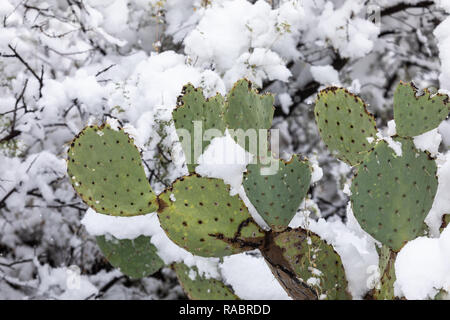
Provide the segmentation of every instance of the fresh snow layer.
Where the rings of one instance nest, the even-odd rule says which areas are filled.
[[[314,80],[324,85],[331,85],[340,86],[341,84],[338,73],[331,65],[328,65],[324,66],[311,66],[310,70]]]
[[[311,184],[315,183],[322,179],[323,175],[323,171],[322,168],[320,168],[318,161],[317,156],[313,156],[309,158],[309,161],[312,166],[311,179]]]
[[[245,150],[231,138],[227,131],[225,136],[214,138],[204,152],[198,159],[198,165],[196,168],[196,172],[202,176],[222,179],[231,186],[231,193],[236,194],[242,184],[243,172],[245,172],[247,165],[252,161],[253,156]]]
[[[196,26],[184,38],[185,53],[200,66],[209,66],[213,61],[216,71],[221,73],[228,88],[232,86],[235,81],[246,76],[258,86],[262,86],[263,79],[287,81],[292,74],[285,65],[287,60],[300,56],[294,44],[299,37],[304,13],[301,5],[294,1],[287,1],[280,4],[279,8],[274,9],[265,1],[260,0],[253,4],[247,1],[237,0],[229,1],[214,1],[207,9],[200,9],[202,14]]]
[[[379,130],[376,135],[379,141],[380,140],[384,140],[388,145],[395,153],[398,157],[402,157],[402,146],[401,142],[397,141],[394,141],[392,137],[396,134],[396,129],[395,122],[396,121],[392,120],[388,122],[388,127],[383,131]]]
[[[247,165],[253,160],[253,156],[246,151],[231,138],[227,130],[224,137],[217,137],[212,140],[210,144],[198,160],[199,165],[196,168],[196,172],[201,175],[207,177],[223,179],[225,183],[230,184],[230,195],[234,195],[238,194],[248,208],[250,213],[257,224],[267,231],[269,227],[253,206],[248,198],[242,185],[243,174],[246,170]]]
[[[438,133],[438,128],[431,130],[420,135],[419,136],[415,136],[413,140],[416,148],[423,151],[427,151],[429,152],[431,156],[435,157],[438,153],[438,151],[440,144],[442,140],[442,136]]]
[[[387,126],[386,135],[390,137],[391,137],[397,134],[396,129],[396,125],[395,120],[390,120],[389,122],[388,120]]]
[[[40,281],[37,293],[40,295],[48,292],[50,288],[58,286],[62,291],[59,295],[55,295],[51,298],[62,300],[83,300],[98,294],[98,289],[89,281],[87,276],[80,274],[80,269],[73,270],[70,268],[63,267],[59,268],[52,268],[48,265],[40,265],[36,258],[33,262],[37,268]]]
[[[450,17],[447,17],[444,21],[439,24],[433,33],[437,41],[437,46],[439,50],[439,56],[441,64],[441,73],[439,79],[441,89],[450,90],[450,34],[448,31],[450,28]],[[448,2],[448,0],[441,0],[440,3]]]
[[[430,231],[431,235],[435,237],[439,235],[439,229],[441,225],[442,221],[442,215],[450,213],[450,198],[449,194],[450,186],[450,151],[446,151],[448,152],[444,154],[439,154],[436,160],[437,166],[438,186],[435,198],[432,207],[425,220],[426,224],[430,227]]]
[[[277,97],[281,106],[282,110],[284,114],[289,114],[289,109],[290,107],[293,103],[293,101],[291,97],[288,93],[284,92],[285,93],[278,94]]]
[[[275,278],[266,263],[263,257],[259,256],[257,252],[253,253],[245,253],[237,254],[225,257],[223,261],[220,265],[220,271],[227,284],[231,285],[236,294],[242,299],[257,300],[286,300],[290,298]]]
[[[448,148],[450,148],[450,119],[447,119],[440,124],[438,128],[438,131],[441,135],[443,142],[444,145]]]
[[[158,254],[165,263],[169,264],[173,262],[183,262],[189,266],[197,266],[200,274],[206,277],[220,278],[217,268],[219,258],[208,258],[195,256],[184,249],[178,246],[169,239],[164,231],[160,226],[158,218],[156,213],[151,213],[144,215],[129,217],[125,217],[111,216],[98,213],[89,208],[81,222],[85,227],[89,234],[96,236],[103,235],[111,235],[119,239],[134,239],[142,235],[151,236],[151,242],[157,249]]]
[[[420,299],[431,299],[442,289],[450,292],[450,227],[446,227],[439,238],[434,238],[420,237],[407,243],[398,254],[395,263],[396,280],[394,287],[396,296],[402,297],[403,296],[409,300]]]
[[[440,7],[446,11],[448,13],[450,13],[450,1],[448,0],[434,0],[435,4],[439,7]]]

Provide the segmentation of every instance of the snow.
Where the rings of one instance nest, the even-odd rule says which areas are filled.
[[[311,184],[313,184],[317,182],[322,179],[323,175],[323,171],[322,168],[320,168],[318,161],[317,156],[314,156],[309,159],[309,163],[312,165]]]
[[[382,130],[379,129],[376,135],[377,138],[376,141],[384,140],[393,151],[395,152],[396,156],[401,157],[402,155],[402,145],[400,141],[395,141],[392,137],[396,135],[396,125],[394,120],[391,120],[387,122],[387,127],[382,129]],[[371,144],[374,140],[374,138],[368,136],[367,141]]]
[[[352,195],[351,188],[351,183],[347,183],[349,182],[345,183],[343,190],[343,193],[347,195],[347,196],[351,196]]]
[[[106,123],[110,126],[112,130],[117,131],[119,131],[120,127],[119,121],[115,118],[112,118],[108,117]]]
[[[0,6],[0,16],[5,16],[9,14],[14,10],[14,6],[7,0],[4,0]]]
[[[174,262],[183,262],[189,266],[196,266],[200,274],[206,277],[218,278],[219,276],[217,269],[218,258],[207,258],[195,256],[178,246],[169,239],[164,231],[160,226],[158,218],[156,213],[152,213],[130,217],[111,216],[98,213],[89,208],[86,213],[81,222],[87,230],[89,234],[96,236],[105,235],[111,235],[118,239],[134,239],[142,235],[151,237],[151,243],[157,248],[157,252],[160,258],[168,265]]]
[[[431,299],[442,289],[450,292],[450,227],[447,227],[442,233],[439,238],[434,238],[420,237],[407,243],[398,254],[395,263],[395,267],[396,281],[394,285],[396,296],[403,297],[413,300],[416,299]]]
[[[446,120],[441,123],[438,128],[438,132],[439,132],[442,138],[443,143],[447,148],[450,147],[450,121],[448,120]]]
[[[329,85],[340,86],[341,84],[338,73],[331,65],[327,65],[325,66],[311,66],[311,70],[310,70],[315,81],[319,82],[321,84],[325,85]]]
[[[287,81],[291,73],[285,66],[284,58],[292,58],[296,53],[295,47],[292,46],[292,37],[297,34],[303,12],[298,4],[291,2],[283,3],[279,9],[272,10],[267,2],[260,0],[253,4],[243,0],[213,2],[211,6],[205,10],[195,29],[190,32],[184,40],[185,52],[198,65],[204,66],[214,61],[215,66],[220,73],[224,73],[224,81],[229,89],[237,79],[246,77],[261,87],[263,78],[275,80]],[[295,30],[288,33],[286,29]],[[222,27],[227,24],[227,28]]]
[[[231,285],[236,294],[242,299],[257,300],[289,300],[290,298],[272,274],[263,257],[260,256],[255,253],[243,253],[225,257],[220,265],[220,270],[226,284]]]
[[[396,129],[396,125],[395,120],[390,120],[389,122],[388,120],[387,126],[386,135],[391,137],[396,135],[397,134]]]
[[[393,151],[395,152],[396,156],[401,157],[402,155],[402,145],[400,141],[396,141],[391,138],[390,133],[395,132],[395,128],[393,131],[392,127],[387,129],[385,134],[382,133],[384,132],[378,131],[376,135],[379,141],[380,140],[384,140]]]
[[[416,148],[423,151],[428,151],[432,157],[435,157],[438,153],[439,147],[441,143],[442,139],[442,137],[439,133],[437,128],[436,128],[417,136],[415,136],[413,140]]]
[[[63,267],[61,268],[51,268],[47,265],[40,265],[39,262],[35,261],[35,265],[37,266],[40,281],[37,293],[42,294],[48,292],[53,287],[58,286],[63,292],[59,294],[55,294],[52,298],[63,300],[81,300],[86,299],[98,293],[98,289],[90,282],[86,276],[79,274],[79,268],[73,269]]]
[[[238,194],[248,208],[251,215],[259,226],[266,230],[270,229],[269,227],[251,203],[246,194],[242,182],[244,173],[248,164],[253,162],[254,156],[249,153],[234,141],[227,129],[224,137],[217,137],[212,140],[210,144],[198,160],[198,165],[195,172],[206,177],[223,179],[225,183],[230,185],[230,195],[234,195]]]
[[[450,13],[450,2],[447,0],[436,0],[434,1],[437,6],[443,9],[448,13]]]
[[[439,79],[441,89],[450,90],[450,35],[448,31],[450,27],[450,17],[447,17],[444,21],[440,23],[433,33],[437,40],[437,44],[439,51],[439,56],[441,64],[441,73]],[[442,3],[445,1],[441,1]]]
[[[444,154],[439,154],[436,161],[438,169],[437,172],[438,182],[438,186],[435,198],[432,207],[425,220],[426,223],[430,228],[431,235],[435,236],[439,236],[439,229],[441,225],[442,221],[442,215],[450,213],[450,197],[448,196],[449,192],[450,184],[450,151],[448,151]]]
[[[230,135],[229,136],[228,129],[224,137],[217,137],[212,140],[210,144],[198,160],[198,166],[195,168],[197,173],[203,176],[222,179],[231,186],[230,194],[233,195],[237,193],[242,183],[243,172],[245,172],[248,164],[252,162],[253,156],[236,143]]]
[[[363,2],[359,0],[355,1],[347,1],[339,8],[334,8],[333,2],[326,2],[315,30],[318,34],[318,38],[324,41],[330,41],[336,49],[338,49],[344,57],[362,57],[373,49],[375,37],[379,34],[379,28],[374,24],[369,21],[357,16],[360,11],[364,10]],[[347,17],[355,15],[350,24]]]
[[[292,99],[288,93],[283,93],[278,95],[277,96],[277,97],[281,106],[282,110],[285,114],[289,114],[289,108],[293,103]]]

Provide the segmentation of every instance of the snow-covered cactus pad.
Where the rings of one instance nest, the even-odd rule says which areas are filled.
[[[353,211],[356,218],[365,231],[381,242],[395,251],[399,251],[405,243],[423,234],[424,230],[424,220],[431,208],[436,193],[438,181],[436,175],[437,167],[435,162],[426,153],[416,149],[412,140],[405,138],[397,138],[396,142],[402,143],[402,156],[397,155],[393,149],[384,141],[380,141],[359,167],[351,188],[351,199]]]
[[[134,216],[156,211],[157,207],[156,197],[147,180],[139,152],[132,139],[122,130],[114,130],[108,125],[100,126],[89,126],[79,133],[71,143],[68,153],[68,175],[73,186],[83,201],[97,212],[117,216]]]
[[[198,159],[194,159],[195,155],[195,148],[199,149],[197,155],[200,155],[206,148],[210,144],[210,140],[195,136],[194,129],[195,125],[201,125],[201,130],[205,131],[212,129],[217,130],[217,135],[223,135],[225,130],[224,111],[225,106],[223,97],[219,94],[206,100],[201,88],[194,88],[190,83],[182,89],[182,94],[178,99],[177,107],[172,113],[174,122],[176,129],[184,129],[188,131],[190,135],[190,141],[182,141],[183,150],[187,158],[189,158],[188,165],[189,172],[194,172],[195,164]],[[180,135],[180,140],[187,138]],[[198,133],[203,135],[203,131]]]
[[[375,121],[372,115],[368,112],[364,103],[359,97],[342,88],[333,87],[329,87],[319,92],[316,102],[314,113],[321,137],[331,152],[338,158],[353,166],[361,162],[373,146],[377,131]]]
[[[105,258],[109,261],[111,265],[117,268],[124,274],[132,278],[142,278],[154,273],[163,267],[164,263],[158,255],[156,247],[150,242],[150,237],[142,236],[132,240],[126,239],[117,239],[109,235],[107,236],[99,236],[96,238],[99,246]]]
[[[252,218],[247,208],[238,195],[230,196],[230,187],[220,179],[207,178],[196,175],[190,175],[177,180],[159,196],[159,206],[158,215],[162,227],[172,241],[196,255],[207,257],[221,257],[257,248],[264,238],[264,234]]]
[[[317,235],[309,231],[299,228],[297,229],[289,229],[274,236],[274,243],[281,248],[283,257],[289,264],[289,268],[295,272],[296,276],[313,290],[318,298],[323,299],[349,299],[350,297],[346,290],[348,285],[340,256],[335,251],[332,246],[328,244]]]
[[[198,271],[196,267],[191,268],[182,263],[176,263],[172,266],[177,275],[177,277],[184,291],[191,300],[237,300],[239,299],[230,288],[220,281],[212,278],[207,278],[198,274]]]
[[[272,175],[262,175],[261,170],[262,166],[259,164],[248,164],[243,183],[247,196],[259,213],[273,230],[278,231],[282,231],[287,227],[294,216],[300,204],[307,194],[310,185],[311,175],[311,169],[307,161],[300,160],[295,154],[290,161],[279,160],[278,172]]]
[[[256,130],[256,133],[259,137],[259,129],[271,129],[274,112],[274,96],[271,94],[260,94],[254,89],[252,89],[252,83],[245,79],[237,81],[227,96],[227,100],[225,118],[228,128],[232,129],[236,131],[240,129],[244,132],[248,130]],[[237,142],[248,151],[257,152],[258,154],[258,150],[250,150],[249,146],[246,142],[234,137]]]
[[[442,94],[433,94],[425,88],[423,95],[418,95],[418,91],[413,83],[400,82],[394,94],[394,117],[396,125],[396,130],[399,135],[405,137],[413,137],[422,134],[439,126],[442,121],[446,119],[450,111],[450,107],[449,96]]]

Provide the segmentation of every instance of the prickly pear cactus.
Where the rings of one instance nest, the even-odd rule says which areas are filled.
[[[256,137],[259,137],[259,129],[270,129],[271,127],[274,113],[274,96],[270,94],[266,94],[262,95],[258,94],[256,90],[252,89],[252,83],[246,79],[242,79],[237,82],[227,96],[225,119],[229,129],[236,130],[241,129],[244,133],[248,130],[255,130]],[[234,136],[235,141],[248,151],[259,154],[258,148],[254,148],[257,150],[250,150],[249,145],[243,140],[236,136]],[[266,137],[261,137],[266,139]]]
[[[273,230],[278,231],[284,231],[294,216],[300,204],[305,197],[309,188],[311,177],[311,169],[307,161],[301,161],[295,154],[290,161],[279,160],[278,171],[272,175],[262,175],[261,170],[262,166],[259,164],[248,164],[247,171],[244,175],[244,179],[243,183],[247,196],[258,212]]]
[[[246,206],[238,195],[230,196],[229,186],[225,185],[222,179],[204,178],[197,175],[191,175],[179,179],[168,189],[159,196],[159,206],[158,215],[162,227],[172,241],[196,255],[208,257],[221,257],[253,249],[259,246],[265,235],[251,217]]]
[[[189,267],[182,263],[177,263],[172,266],[176,273],[182,288],[191,300],[239,300],[239,297],[235,295],[232,289],[228,287],[222,282],[218,280],[210,278],[210,279],[204,277],[198,274],[198,271],[196,267],[189,268]]]
[[[328,244],[317,235],[311,232],[300,229],[296,229],[282,233],[275,239],[275,243],[283,249],[284,255],[290,262],[296,274],[300,277],[317,292],[319,299],[347,299],[350,297],[347,291],[347,282],[344,269],[340,257],[334,250],[332,246]]]
[[[179,137],[183,146],[183,150],[188,160],[188,168],[190,172],[194,172],[197,160],[195,156],[200,156],[206,149],[211,140],[203,139],[203,134],[208,130],[216,135],[208,138],[212,139],[217,136],[222,136],[225,130],[224,111],[225,107],[224,102],[224,98],[219,94],[206,100],[201,88],[194,88],[190,83],[183,88],[182,94],[178,99],[178,106],[172,113],[176,129],[185,129],[189,136],[184,136],[178,132]],[[210,131],[214,128],[214,132]]]
[[[359,167],[351,188],[351,201],[354,214],[362,228],[376,239],[395,251],[399,251],[405,243],[423,234],[424,230],[424,220],[432,206],[438,183],[436,175],[437,168],[435,162],[425,153],[416,149],[411,139],[399,138],[395,140],[402,144],[402,155],[398,156],[384,141],[380,141]]]
[[[298,228],[299,229],[289,229],[274,236],[274,240],[275,244],[282,249],[282,255],[288,262],[291,268],[300,280],[301,280],[316,292],[316,296],[320,299],[349,299],[350,297],[347,291],[347,281],[341,259],[332,246],[328,244],[317,235],[309,231]]]
[[[368,112],[364,103],[360,98],[344,89],[335,87],[329,87],[319,92],[316,102],[314,113],[321,137],[331,152],[335,154],[337,158],[353,166],[361,162],[374,145],[377,131],[375,122],[373,116]]]
[[[396,254],[388,247],[382,244],[381,248],[376,247],[379,255],[379,262],[380,280],[377,288],[374,289],[373,297],[378,300],[391,300],[395,298],[394,289],[394,282],[396,281],[395,270],[395,265]]]
[[[98,244],[102,252],[111,265],[119,269],[124,274],[132,278],[142,278],[154,273],[163,267],[164,263],[158,255],[156,247],[150,242],[150,237],[144,236],[140,236],[133,240],[124,239],[122,240],[109,236],[100,236],[96,238]]]
[[[438,94],[432,95],[426,88],[423,95],[418,96],[418,92],[413,83],[408,83],[400,82],[394,94],[394,116],[397,134],[404,137],[412,137],[422,134],[439,126],[442,121],[446,119],[450,111],[450,105],[448,95]]]
[[[438,293],[436,295],[433,300],[449,300],[450,298],[450,294],[446,291],[444,289],[440,289]]]
[[[113,130],[108,124],[100,127],[96,126],[85,127],[72,142],[68,152],[68,175],[73,186],[83,201],[97,212],[117,216],[131,216],[144,214],[156,211],[157,207],[156,198],[146,178],[145,172],[141,162],[140,154],[133,141],[123,130]]]

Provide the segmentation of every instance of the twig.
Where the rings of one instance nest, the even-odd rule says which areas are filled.
[[[399,12],[402,11],[413,8],[426,8],[434,4],[434,1],[422,1],[414,4],[400,3],[396,5],[382,9],[380,13],[380,17],[391,15]]]
[[[96,72],[98,73],[94,76],[97,77],[102,74],[106,72],[113,67],[117,65],[115,64],[113,64],[104,69],[98,72]]]
[[[39,98],[43,97],[42,96],[43,80],[44,70],[42,65],[42,67],[40,76],[37,74],[23,58],[11,45],[8,45],[9,49],[15,54],[13,55],[3,55],[3,57],[16,57],[31,73],[39,83]]]

